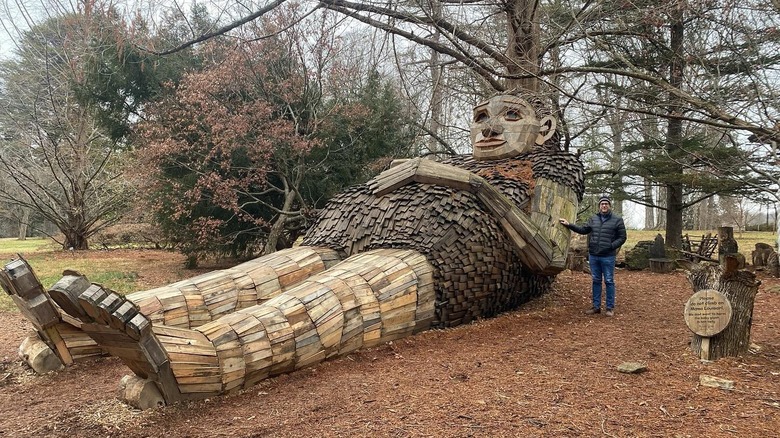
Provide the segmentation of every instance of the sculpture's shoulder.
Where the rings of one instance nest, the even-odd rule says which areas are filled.
[[[577,155],[555,148],[537,148],[532,151],[527,153],[527,157],[532,163],[534,178],[544,178],[549,179],[570,188],[576,192],[579,200],[581,201],[585,190],[584,183],[585,172],[583,164]]]
[[[476,160],[470,155],[458,155],[442,161],[442,163],[451,165],[465,169],[484,178],[492,183],[505,180],[528,184],[534,178],[532,164],[531,160],[526,156],[496,160]]]
[[[443,163],[452,165],[466,169],[479,175],[494,184],[508,183],[513,185],[520,184],[528,185],[531,181],[541,178],[546,178],[570,188],[576,192],[580,201],[584,193],[584,166],[578,156],[571,153],[554,148],[541,147],[521,154],[515,157],[497,160],[476,160],[469,155],[459,155],[442,161]]]

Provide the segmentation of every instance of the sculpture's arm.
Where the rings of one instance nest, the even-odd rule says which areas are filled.
[[[381,196],[412,182],[445,186],[474,193],[478,198],[499,221],[502,227],[517,249],[523,263],[535,272],[549,274],[560,272],[563,268],[560,258],[561,249],[555,248],[557,244],[550,238],[550,229],[538,226],[532,219],[494,186],[480,176],[461,168],[424,159],[417,158],[391,168],[378,176],[368,184],[376,196]],[[565,248],[563,252],[565,262]]]
[[[559,183],[550,178],[540,177],[535,179],[534,195],[532,200],[531,215],[531,220],[541,229],[547,230],[549,236],[553,243],[553,260],[550,268],[556,272],[560,272],[565,268],[571,239],[571,230],[560,223],[559,219],[574,221],[578,209],[579,197],[576,191],[567,185]]]

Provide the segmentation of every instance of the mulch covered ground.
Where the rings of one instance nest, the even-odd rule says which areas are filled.
[[[0,313],[0,437],[313,437],[317,436],[458,437],[550,436],[673,437],[767,437],[780,435],[780,281],[759,275],[763,282],[756,300],[751,341],[755,344],[754,353],[704,364],[689,350],[690,333],[683,320],[683,308],[692,291],[683,273],[661,274],[617,270],[618,302],[615,318],[582,314],[589,305],[590,276],[566,271],[558,277],[552,293],[505,315],[458,328],[428,332],[272,379],[237,394],[141,412],[119,403],[114,396],[120,378],[130,371],[116,359],[108,358],[80,363],[59,372],[37,377],[16,358],[16,349],[31,326],[17,313]],[[699,385],[703,373],[735,382],[731,391]],[[648,370],[640,374],[618,373],[617,366],[626,361],[645,362]]]

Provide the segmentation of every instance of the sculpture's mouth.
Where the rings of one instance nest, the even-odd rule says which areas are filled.
[[[488,138],[479,141],[474,144],[474,147],[480,149],[493,149],[501,146],[506,143],[506,140],[497,138]]]

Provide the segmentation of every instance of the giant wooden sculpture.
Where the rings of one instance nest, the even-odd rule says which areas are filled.
[[[120,296],[71,272],[46,294],[23,261],[5,268],[3,284],[19,305],[50,303],[39,332],[50,335],[56,324],[76,326],[110,354],[120,357],[136,374],[122,380],[126,400],[139,407],[210,396],[245,388],[267,377],[284,373],[339,355],[409,335],[428,328],[453,326],[510,309],[545,291],[566,260],[570,232],[556,223],[559,216],[573,220],[583,191],[583,169],[577,158],[560,150],[555,132],[556,122],[537,97],[518,93],[496,96],[475,108],[471,132],[474,154],[437,162],[415,158],[393,167],[367,183],[353,187],[331,201],[305,236],[302,246],[265,256],[228,270],[207,274],[157,289]],[[74,351],[64,341],[53,348]]]

